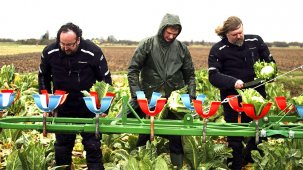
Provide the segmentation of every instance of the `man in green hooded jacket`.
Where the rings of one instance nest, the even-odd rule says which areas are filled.
[[[189,94],[192,99],[196,97],[195,71],[190,53],[186,45],[176,39],[176,37],[181,33],[182,27],[178,15],[166,14],[163,18],[158,31],[157,35],[147,38],[140,42],[138,47],[136,49],[132,59],[128,68],[128,77],[129,85],[132,97],[130,103],[138,113],[142,118],[144,115],[138,111],[138,106],[136,102],[136,91],[144,91],[146,98],[150,99],[153,92],[160,92],[162,96],[168,98],[172,91],[180,89],[187,85]],[[182,167],[183,159],[183,149],[181,140],[181,136],[166,136],[169,140],[169,147],[172,164],[180,169]],[[147,135],[140,135],[137,146],[145,145],[147,140],[149,139]],[[172,112],[168,112],[167,119],[178,119]]]

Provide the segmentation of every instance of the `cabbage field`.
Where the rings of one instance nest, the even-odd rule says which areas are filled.
[[[2,112],[3,117],[13,117],[42,116],[42,111],[38,109],[33,100],[32,94],[38,94],[37,83],[37,72],[40,59],[40,51],[43,47],[39,46],[21,47],[17,46],[11,47],[0,47],[0,89],[13,89],[20,92],[20,97],[9,107]],[[2,129],[0,136],[0,169],[16,170],[23,169],[27,170],[54,169],[59,169],[63,167],[56,167],[54,160],[54,149],[53,145],[55,140],[53,133],[48,133],[46,137],[43,136],[41,131],[33,130],[7,129]],[[103,134],[102,139],[102,143],[103,161],[106,169],[114,170],[123,169],[128,170],[147,169],[159,169],[164,170],[173,168],[171,164],[168,152],[168,144],[166,139],[156,135],[154,141],[148,142],[146,146],[138,148],[135,146],[138,135],[129,133],[123,133],[121,134]],[[252,153],[255,163],[247,165],[246,169],[303,169],[303,139],[294,139],[274,137],[259,145],[260,150],[262,150],[264,155],[261,155],[257,150]],[[186,152],[183,169],[227,169],[225,162],[231,155],[231,150],[226,147],[226,141],[224,136],[212,136],[206,136],[206,141],[204,141],[202,136],[183,136],[184,151]],[[126,74],[128,64],[136,47],[112,46],[101,46],[108,63],[109,68],[113,75],[113,86],[109,88],[117,94],[109,110],[107,118],[114,118],[118,115],[122,108],[122,96],[129,96],[129,92]],[[219,94],[217,89],[210,85],[207,78],[207,57],[210,47],[189,47],[196,70],[197,94],[205,94],[207,98],[206,104],[219,100]],[[302,69],[299,69],[294,72],[278,79],[274,82],[267,84],[268,101],[274,102],[276,96],[285,96],[288,102],[294,97],[300,96],[303,92],[303,76]],[[271,51],[277,64],[278,70],[278,76],[302,65],[303,49],[299,48],[270,48]],[[73,163],[74,169],[86,169],[85,156],[85,152],[81,143],[81,137],[77,136],[76,143],[73,152]],[[186,111],[186,109],[179,98],[182,92],[178,91],[173,94],[176,100],[169,99],[165,109],[176,109],[175,114],[182,117],[186,114],[177,112],[183,109],[184,112],[191,113]],[[216,114],[208,119],[209,122],[224,123],[222,115],[222,108],[220,107]],[[267,116],[275,116],[280,113],[277,105],[273,104]],[[282,122],[274,126],[283,126],[286,124],[294,124],[302,126],[302,120],[294,122]],[[293,116],[298,117],[297,113],[292,109],[287,116]],[[13,48],[7,54],[5,49]],[[24,48],[33,49],[23,52]],[[175,108],[171,107],[172,102]],[[202,119],[196,116],[195,119]],[[161,117],[156,117],[156,119],[161,119]]]

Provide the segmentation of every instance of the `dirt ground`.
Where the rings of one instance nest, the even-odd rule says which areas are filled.
[[[127,71],[128,64],[134,52],[135,47],[104,47],[102,49],[104,53],[107,60],[110,71],[113,72]],[[4,66],[2,65],[14,64],[16,71],[20,73],[27,72],[33,72],[37,71],[39,66],[40,60],[40,53],[29,53],[25,54],[12,55],[4,56],[0,56],[0,67]],[[303,56],[303,48],[272,48],[270,50],[273,55],[278,67],[278,69],[283,70],[290,70],[299,66],[303,64],[302,60]],[[210,48],[194,48],[189,48],[191,53],[196,70],[203,69],[207,69],[207,61],[208,55]]]

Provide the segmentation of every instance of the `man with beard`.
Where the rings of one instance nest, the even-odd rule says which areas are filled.
[[[211,84],[220,89],[221,100],[223,101],[228,95],[238,95],[236,89],[240,89],[244,88],[244,82],[254,81],[255,75],[253,66],[255,62],[259,60],[269,62],[274,61],[267,46],[263,41],[261,37],[257,35],[244,35],[242,21],[237,16],[231,16],[220,26],[215,30],[218,36],[220,36],[222,40],[215,44],[211,49],[209,54],[208,63],[209,80]],[[251,150],[257,149],[254,138],[249,139],[245,149],[242,143],[244,137],[227,137],[228,146],[233,149],[233,158],[228,160],[229,165],[231,164],[230,168],[234,170],[239,170],[246,164],[253,161],[251,157]],[[228,122],[237,123],[238,119],[238,113],[231,108],[228,103],[223,103],[224,115],[225,121]],[[265,98],[266,97],[265,86],[263,85],[255,89]],[[241,122],[248,122],[253,121],[245,114],[241,114]]]
[[[57,108],[57,117],[64,117],[91,118],[95,117],[94,113],[90,112],[86,106],[81,91],[85,90],[89,91],[93,84],[97,81],[104,81],[109,84],[112,84],[111,74],[108,69],[107,62],[100,48],[90,41],[82,39],[82,31],[78,26],[71,23],[67,23],[61,27],[57,33],[57,41],[44,49],[41,56],[41,60],[38,77],[39,81],[39,90],[47,90],[49,94],[57,90],[62,90],[67,92],[68,94],[66,101]],[[100,138],[96,138],[95,134],[91,133],[81,133],[83,146],[86,152],[86,157],[87,165],[89,170],[100,170],[104,169],[102,161],[102,158]],[[76,134],[68,134],[56,133],[55,154],[56,165],[68,165],[67,169],[71,169],[72,159],[72,152],[75,142]]]
[[[132,97],[131,104],[141,116],[142,117],[145,115],[140,110],[136,101],[136,91],[143,91],[149,101],[153,92],[160,92],[162,96],[168,98],[172,91],[180,89],[188,85],[188,92],[191,98],[195,98],[196,89],[194,68],[189,50],[186,45],[176,39],[180,33],[182,28],[178,15],[166,14],[163,18],[158,31],[157,35],[145,39],[141,41],[134,54],[128,68],[128,77],[129,85]],[[170,155],[172,163],[176,168],[181,169],[183,164],[183,149],[181,141],[181,136],[167,136],[169,143]],[[140,135],[137,146],[145,145],[149,137],[148,135]],[[176,115],[168,110],[167,119],[177,119]]]

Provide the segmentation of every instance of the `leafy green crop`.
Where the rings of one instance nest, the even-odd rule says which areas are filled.
[[[226,164],[227,158],[231,158],[232,156],[232,149],[227,147],[226,145],[218,143],[214,143],[217,139],[213,137],[207,137],[207,139],[205,143],[202,142],[202,137],[200,136],[182,136],[182,140],[185,158],[185,160],[190,167],[188,168],[193,170],[202,169],[227,169],[227,165]]]
[[[239,90],[237,90],[240,95],[241,95],[243,103],[253,104],[255,109],[255,114],[258,116],[261,112],[263,108],[268,102],[269,101],[265,99],[260,95],[261,94],[254,89],[250,88],[249,89]]]
[[[267,169],[292,170],[302,169],[303,167],[302,149],[302,140],[297,140],[287,141],[286,139],[286,142],[279,143],[277,142],[273,143],[269,142],[264,142],[258,145],[258,149],[262,150],[262,154],[261,155],[259,151],[255,150],[252,151],[252,157],[254,161],[253,168],[254,169],[258,169],[263,170]]]
[[[299,96],[297,97],[293,97],[291,100],[291,102],[295,105],[301,105],[299,106],[303,105],[303,96]]]
[[[103,81],[96,81],[90,89],[90,91],[94,91],[98,93],[99,102],[101,98],[104,97],[105,97],[106,93],[109,92],[113,92],[114,90],[114,88],[110,85],[106,83]],[[81,91],[84,95],[85,96],[90,96],[89,92],[85,91]]]
[[[172,112],[176,114],[176,116],[182,119],[184,115],[184,113],[191,113],[191,110],[187,109],[185,105],[183,103],[181,99],[181,94],[186,94],[187,90],[186,86],[185,88],[181,88],[183,89],[173,91],[168,99],[167,104],[169,108]]]
[[[10,86],[12,82],[13,84],[15,69],[14,65],[3,65],[0,70],[0,88],[3,89],[11,89],[11,87]]]
[[[272,62],[268,63],[263,61],[261,62],[262,61],[257,61],[254,65],[254,71],[256,75],[256,77],[261,79],[264,80],[268,80],[272,79],[276,76],[277,72],[277,68],[276,63]]]

